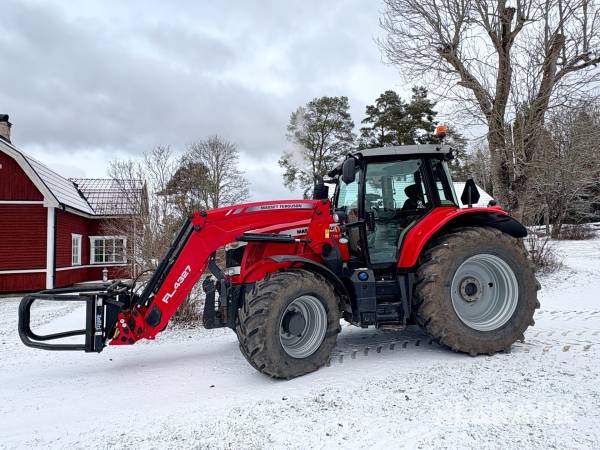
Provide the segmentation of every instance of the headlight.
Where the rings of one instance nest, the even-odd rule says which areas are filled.
[[[225,245],[225,274],[230,275],[239,274],[240,267],[244,252],[247,242],[233,242]],[[236,271],[237,268],[237,273],[233,273]],[[229,269],[233,269],[235,270],[227,270]]]

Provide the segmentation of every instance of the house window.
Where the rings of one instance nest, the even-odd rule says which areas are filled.
[[[126,258],[125,252],[126,244],[126,238],[121,236],[95,236],[90,237],[91,245],[91,264],[120,263],[126,263]]]
[[[72,260],[71,265],[74,266],[81,265],[81,253],[82,245],[81,247],[82,236],[78,234],[72,234]]]

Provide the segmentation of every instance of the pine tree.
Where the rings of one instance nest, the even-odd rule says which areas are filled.
[[[398,137],[400,125],[406,118],[406,106],[396,92],[390,90],[386,91],[377,98],[374,105],[367,105],[366,110],[367,117],[360,123],[371,125],[361,128],[360,148],[370,148],[394,145],[398,145],[399,138]]]
[[[389,90],[380,95],[376,100],[374,105],[367,105],[366,110],[366,118],[361,121],[368,126],[361,128],[360,148],[369,148],[387,146],[408,145],[418,143],[426,143],[435,141],[433,134],[437,112],[433,110],[435,103],[428,98],[428,91],[423,87],[413,87],[413,93],[409,103],[404,102],[396,92]]]
[[[422,87],[413,87],[411,100],[406,109],[409,119],[410,128],[407,133],[406,144],[425,143],[432,143],[436,139],[433,133],[436,124],[435,120],[437,112],[433,110],[435,103],[428,98],[428,92],[426,88]]]
[[[452,126],[448,126],[447,134],[444,143],[453,149],[454,158],[448,164],[454,181],[465,181],[469,178],[475,178],[472,156],[467,153],[467,139]],[[436,137],[432,135],[432,142],[435,143],[438,141]]]
[[[349,113],[348,97],[326,97],[314,98],[304,106],[299,108],[291,114],[287,136],[289,141],[295,145],[291,151],[284,152],[279,161],[279,165],[284,169],[284,185],[291,189],[298,187],[302,188],[305,197],[309,196],[317,179],[326,175],[353,146],[355,137],[353,133],[354,124]]]

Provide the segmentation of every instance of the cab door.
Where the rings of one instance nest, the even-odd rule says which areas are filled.
[[[362,171],[357,167],[354,179],[351,183],[345,183],[340,176],[336,191],[335,202],[335,212],[342,212],[346,215],[345,226],[345,234],[348,239],[348,244],[351,260],[351,265],[364,266],[367,264],[366,245],[366,235],[365,222],[363,216],[363,208],[361,204],[362,193],[361,188],[363,182],[361,179]]]
[[[369,162],[366,167],[364,178],[364,210],[367,250],[370,265],[383,266],[395,264],[398,258],[399,250],[404,232],[427,212],[432,205],[430,193],[427,189],[427,167],[424,160],[420,158],[413,159],[380,161]]]

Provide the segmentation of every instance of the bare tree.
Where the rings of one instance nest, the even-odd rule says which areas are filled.
[[[469,176],[465,178],[471,177],[488,193],[493,196],[494,194],[494,189],[492,180],[491,159],[489,149],[486,143],[476,143],[475,146],[467,151],[464,157],[464,164],[463,173]]]
[[[118,200],[127,204],[131,214],[127,217],[117,217],[107,222],[111,234],[127,236],[132,253],[131,257],[134,268],[134,274],[147,269],[153,268],[166,251],[180,222],[180,218],[167,197],[160,194],[166,187],[176,170],[176,159],[168,146],[158,146],[150,152],[145,154],[142,160],[122,160],[110,161],[108,173],[115,183],[122,186],[121,195],[125,197]],[[147,191],[147,199],[141,198],[132,190],[128,188],[131,180],[139,180],[143,182]]]
[[[184,158],[179,162],[179,166],[167,184],[166,189],[159,194],[166,196],[169,200],[176,208],[181,216],[188,216],[194,211],[204,208],[206,203],[207,191],[210,187],[207,182],[208,180],[209,172],[204,164],[192,161],[188,158]]]
[[[419,78],[441,88],[437,92],[453,99],[464,108],[462,112],[486,124],[495,192],[502,204],[521,216],[529,179],[529,165],[535,156],[545,116],[549,108],[588,88],[599,75],[595,67],[600,61],[600,12],[596,0],[515,0],[514,7],[504,0],[384,0],[386,7],[380,24],[387,34],[379,43],[387,61],[397,66],[407,79]]]
[[[191,144],[182,160],[182,166],[190,165],[194,168],[191,182],[195,181],[201,188],[194,192],[201,206],[208,209],[243,202],[249,198],[248,182],[239,166],[239,151],[234,143],[216,135]]]
[[[527,212],[530,217],[542,216],[548,233],[552,224],[552,237],[559,237],[565,223],[580,223],[595,219],[598,213],[595,209],[600,201],[600,120],[598,116],[600,110],[598,106],[582,105],[575,113],[572,108],[558,110],[549,115],[545,131],[540,141],[540,147],[532,164],[533,170],[530,190],[532,198]]]

